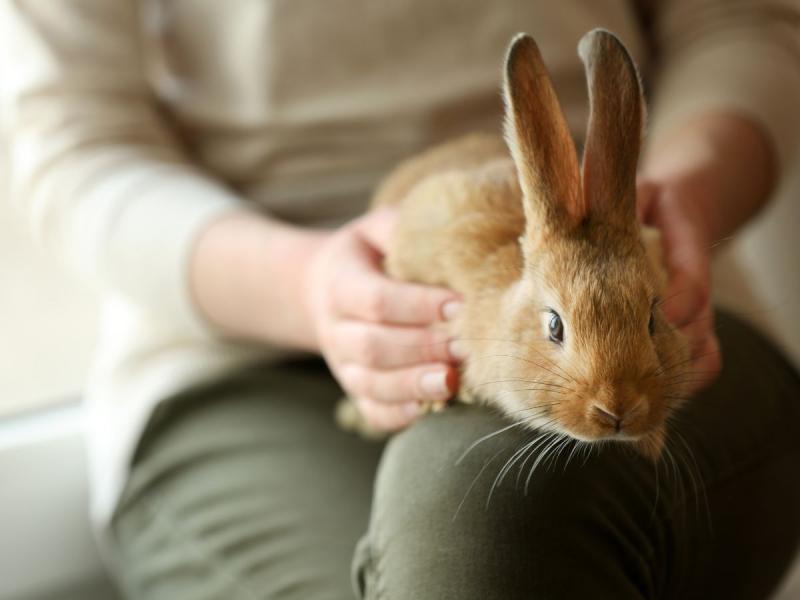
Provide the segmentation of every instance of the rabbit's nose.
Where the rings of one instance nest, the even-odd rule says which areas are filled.
[[[623,420],[625,415],[619,413],[597,403],[592,404],[592,416],[601,424],[605,426],[610,426],[618,433],[621,428]]]

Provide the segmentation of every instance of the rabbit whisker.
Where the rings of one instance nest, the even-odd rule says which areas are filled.
[[[530,470],[526,479],[524,491],[525,495],[527,496],[531,479],[538,466],[547,455],[564,436],[564,435],[558,432],[555,432],[555,439],[549,443],[547,445],[540,453],[539,455],[532,465]]]
[[[522,361],[533,365],[544,370],[561,379],[568,382],[573,381],[566,377],[548,368],[543,365],[532,360],[514,355],[508,354],[492,354],[488,355],[484,355],[478,358],[480,359],[491,358],[509,358]]]
[[[502,482],[508,472],[513,466],[516,461],[521,457],[530,445],[535,442],[537,438],[535,438],[524,443],[521,448],[517,449],[501,468],[498,473],[493,482],[486,500],[485,509],[488,510],[493,493],[497,486],[502,484]]]
[[[487,468],[506,448],[500,448],[492,457],[485,461],[483,465],[471,482],[457,507],[451,520],[451,523],[455,521],[464,503],[477,482]]]
[[[517,427],[523,424],[523,422],[519,421],[503,427],[500,429],[484,436],[473,442],[455,462],[453,466],[458,466],[471,451],[480,444],[515,427]]]
[[[558,389],[564,389],[562,390],[572,391],[572,388],[558,384],[548,382],[539,380],[531,380],[526,378],[518,377],[520,378],[500,379],[502,380],[486,381],[472,386],[472,390],[488,385],[506,383],[518,382],[544,385]]]
[[[542,446],[549,437],[554,434],[551,432],[545,432],[538,437],[535,444],[530,447],[529,451],[520,466],[517,475],[515,485],[515,489],[518,488],[521,478],[521,476],[528,461],[535,453],[538,448]]]

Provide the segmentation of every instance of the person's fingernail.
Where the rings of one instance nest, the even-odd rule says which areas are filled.
[[[442,308],[442,313],[443,317],[447,320],[451,320],[455,318],[459,313],[462,306],[462,302],[454,300],[451,300],[444,304]]]
[[[459,340],[453,339],[448,342],[448,351],[450,356],[455,360],[459,362],[465,360],[467,355],[465,343]]]
[[[404,411],[407,417],[412,418],[416,417],[420,411],[420,407],[418,403],[412,402],[413,403],[408,403],[404,405]]]
[[[440,398],[449,394],[449,391],[447,383],[447,372],[443,370],[439,371],[434,371],[423,374],[420,381],[421,388],[425,395],[431,398]]]

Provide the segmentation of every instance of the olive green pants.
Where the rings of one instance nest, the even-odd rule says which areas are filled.
[[[800,379],[769,344],[734,319],[719,317],[725,367],[719,381],[687,405],[673,425],[665,460],[655,466],[626,448],[611,444],[588,453],[550,445],[546,439],[517,454],[538,435],[513,426],[483,407],[456,406],[424,418],[384,446],[339,431],[332,420],[333,407],[341,393],[322,364],[316,361],[250,369],[169,400],[155,415],[138,450],[124,496],[113,521],[124,590],[133,599],[263,599],[511,600],[516,599],[765,598],[778,582],[800,540]]]

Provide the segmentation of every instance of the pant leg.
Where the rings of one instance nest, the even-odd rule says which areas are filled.
[[[665,459],[656,466],[624,447],[608,444],[588,454],[569,443],[561,446],[544,438],[523,454],[514,454],[538,436],[515,427],[503,430],[509,423],[482,407],[459,406],[425,418],[389,442],[378,471],[369,530],[360,543],[354,563],[354,578],[362,598],[388,600],[423,599],[496,600],[533,599],[766,598],[788,565],[800,538],[800,382],[797,375],[764,339],[731,318],[721,315],[719,325],[725,368],[718,382],[690,402],[672,424]],[[502,466],[514,465],[500,478]]]
[[[341,392],[320,362],[248,369],[225,381],[187,392],[165,403],[151,423],[137,453],[131,477],[112,525],[118,546],[124,589],[130,599],[207,600],[269,599],[342,600],[354,597],[348,574],[352,552],[367,523],[372,484],[381,446],[341,432],[333,421],[333,408]]]

